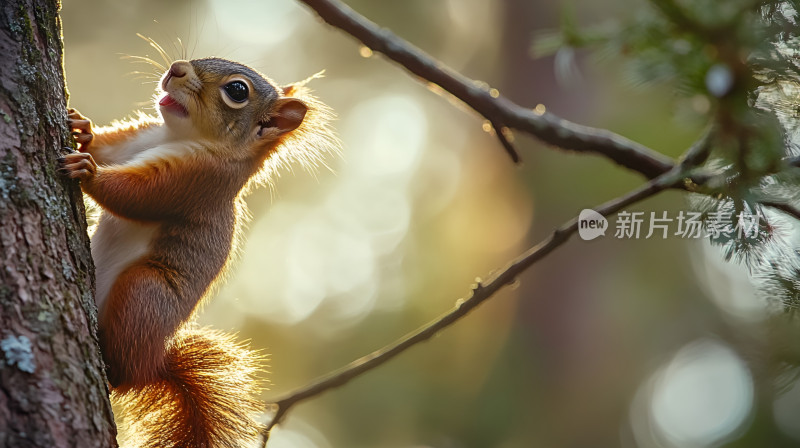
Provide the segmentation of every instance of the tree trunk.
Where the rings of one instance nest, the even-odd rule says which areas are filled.
[[[96,311],[93,299],[94,267],[90,255],[82,197],[77,183],[58,178],[56,160],[70,140],[66,125],[66,103],[62,59],[61,29],[58,0],[1,0],[0,5],[0,447],[115,447],[115,432],[104,372],[96,336]]]

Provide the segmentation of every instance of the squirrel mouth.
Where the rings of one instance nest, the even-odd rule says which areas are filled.
[[[183,116],[188,116],[188,110],[181,104],[168,94],[159,100],[159,104],[163,110],[167,110],[178,115]]]

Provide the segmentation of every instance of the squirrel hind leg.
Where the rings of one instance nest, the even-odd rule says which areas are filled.
[[[164,372],[159,380],[140,389],[132,389],[123,394],[115,394],[115,402],[123,407],[128,432],[135,440],[128,440],[133,446],[145,448],[182,448],[187,447],[238,448],[252,444],[263,426],[253,418],[264,406],[255,398],[260,390],[256,377],[261,357],[234,341],[232,337],[223,333],[189,326],[179,330],[167,348]]]
[[[152,383],[162,377],[166,362],[166,343],[188,315],[190,310],[167,312],[161,304],[168,303],[182,303],[173,288],[169,287],[165,273],[146,262],[139,262],[129,267],[120,274],[112,287],[105,305],[100,311],[99,322],[99,336],[102,354],[107,365],[107,374],[110,384],[117,392],[122,393],[131,388],[139,388]]]

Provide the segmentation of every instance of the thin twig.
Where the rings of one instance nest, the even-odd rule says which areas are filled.
[[[543,142],[567,150],[602,155],[622,166],[640,173],[650,179],[669,171],[675,165],[670,158],[647,147],[607,130],[578,125],[558,117],[548,112],[539,112],[520,106],[491,89],[484,87],[449,68],[401,38],[365,18],[338,0],[301,0],[314,10],[323,20],[355,37],[374,52],[379,52],[403,66],[410,72],[440,87],[462,101],[499,128],[506,127],[531,134]]]
[[[319,14],[325,21],[357,38],[370,49],[384,54],[404,67],[410,72],[439,86],[461,100],[490,121],[504,147],[515,161],[516,152],[502,134],[502,128],[506,127],[529,133],[544,142],[569,150],[603,155],[620,165],[640,173],[652,180],[639,188],[593,209],[603,216],[609,216],[632,204],[650,197],[666,189],[686,189],[689,170],[706,157],[711,139],[708,133],[692,147],[680,164],[675,164],[670,158],[609,131],[577,125],[546,112],[541,113],[526,109],[448,68],[387,30],[379,27],[337,0],[302,0]],[[332,389],[345,385],[353,379],[381,365],[413,346],[425,341],[461,319],[504,287],[515,282],[521,273],[562,245],[578,230],[579,222],[577,216],[556,229],[544,240],[524,253],[501,272],[484,284],[476,283],[467,299],[458,301],[453,309],[439,318],[391,344],[384,347],[275,400],[276,412],[263,432],[264,447],[268,440],[271,429],[280,422],[294,405]],[[691,176],[693,183],[705,183],[711,176]],[[800,160],[790,162],[790,166],[800,166]]]
[[[491,124],[498,139],[515,164],[519,164],[521,161],[521,159],[518,152],[511,142],[506,136],[504,132],[504,127],[495,123],[491,123]]]
[[[800,220],[800,209],[799,209],[793,205],[786,202],[774,200],[761,200],[760,204],[773,208],[793,217],[798,220]]]
[[[578,230],[579,220],[575,217],[555,230],[544,240],[523,254],[502,271],[485,284],[477,283],[472,289],[470,297],[464,300],[459,300],[451,311],[397,341],[320,378],[305,386],[277,399],[273,403],[278,409],[263,433],[265,447],[269,436],[269,431],[277,424],[295,404],[347,383],[358,376],[383,364],[413,346],[429,339],[462,318],[505,286],[514,283],[521,273],[563,244]],[[605,203],[593,210],[604,216],[613,214],[632,204],[652,196],[666,189],[673,188],[684,176],[684,168],[677,166],[668,172],[659,176],[625,195]]]

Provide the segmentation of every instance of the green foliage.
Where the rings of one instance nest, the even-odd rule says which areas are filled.
[[[787,166],[786,159],[800,155],[800,15],[800,0],[773,1],[735,0],[651,0],[630,14],[629,19],[613,24],[579,26],[572,10],[566,8],[561,30],[540,34],[531,49],[535,55],[542,56],[576,48],[587,48],[607,60],[622,61],[623,79],[636,89],[668,84],[677,96],[687,98],[692,106],[692,119],[709,122],[714,128],[712,156],[700,169],[713,177],[689,203],[702,214],[711,243],[719,246],[725,259],[743,263],[749,268],[759,291],[765,296],[782,304],[788,310],[796,310],[800,304],[800,258],[791,241],[798,217],[789,217],[766,204],[800,204],[800,169]],[[759,217],[757,231],[746,234],[737,225],[742,214]],[[720,227],[719,216],[734,218]]]

